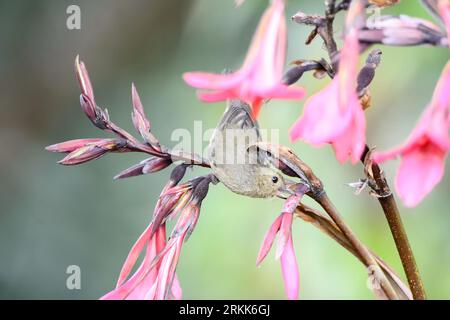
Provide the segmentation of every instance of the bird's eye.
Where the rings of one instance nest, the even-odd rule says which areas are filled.
[[[274,184],[278,182],[278,177],[274,176],[272,177],[272,181]]]

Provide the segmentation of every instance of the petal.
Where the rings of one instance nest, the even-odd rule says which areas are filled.
[[[270,91],[265,94],[267,98],[280,99],[299,100],[303,98],[306,94],[306,92],[303,88],[297,87],[293,87],[287,86],[283,84],[280,84],[271,89]]]
[[[144,260],[141,265],[138,269],[135,275],[130,278],[129,282],[135,284],[130,285],[131,291],[127,294],[126,299],[129,300],[141,300],[148,299],[149,293],[156,284],[156,279],[158,272],[159,262],[154,265],[151,269],[150,266],[157,260],[155,260],[161,250],[158,247],[158,238],[160,233],[157,232],[147,247],[146,254]],[[165,242],[165,236],[164,239]]]
[[[258,254],[256,265],[259,266],[264,259],[267,255],[271,248],[275,237],[277,233],[280,228],[282,221],[283,216],[281,213],[275,220],[270,227],[268,231],[265,236]]]
[[[247,53],[242,69],[253,68],[251,67],[258,66],[255,62],[261,54],[266,49],[270,50],[269,56],[275,49],[275,44],[276,38],[279,33],[277,33],[281,14],[281,19],[284,19],[284,5],[283,0],[275,0],[266,10],[261,18],[257,28],[253,36],[253,38]],[[269,61],[269,66],[273,65],[273,60]],[[264,67],[264,65],[259,65],[259,67]]]
[[[450,104],[450,61],[448,61],[442,72],[437,84],[435,88],[431,104],[437,108],[447,110]],[[450,21],[450,16],[449,19]]]
[[[416,148],[405,154],[404,153],[396,179],[396,188],[402,200],[407,207],[414,207],[436,186],[443,177],[445,165],[445,152],[433,145],[430,145],[424,148]]]
[[[119,276],[117,283],[116,288],[123,284],[126,279],[130,273],[135,263],[143,249],[150,239],[150,233],[152,228],[152,224],[150,224],[141,235],[133,246],[128,255],[124,263]]]
[[[243,75],[239,72],[230,74],[216,74],[201,72],[188,72],[183,74],[183,78],[186,83],[191,86],[199,89],[216,90],[225,90],[238,85],[243,79]]]
[[[403,147],[397,147],[393,149],[388,151],[382,152],[374,152],[372,156],[372,160],[377,163],[380,163],[385,162],[385,161],[394,159],[400,155],[403,151]]]
[[[298,300],[299,282],[299,272],[296,258],[295,253],[293,246],[293,242],[292,237],[289,237],[284,251],[281,257],[281,261],[282,271],[285,287],[285,291],[288,299],[293,300]]]
[[[187,233],[187,229],[184,232],[175,238],[172,238],[173,243],[170,249],[164,256],[162,260],[160,269],[158,275],[158,284],[156,289],[155,298],[157,300],[164,300],[167,298],[167,294],[170,292],[172,283],[174,279],[175,274],[175,270],[178,262],[183,241]]]
[[[92,138],[94,139],[77,139],[64,142],[52,145],[45,147],[46,150],[52,152],[64,153],[73,151],[89,144],[95,144],[100,142],[104,140],[105,139],[96,138]]]
[[[251,105],[252,111],[252,115],[253,119],[257,119],[260,112],[260,110],[262,106],[262,100],[260,99],[253,101]]]
[[[172,288],[171,291],[172,295],[175,300],[181,300],[182,296],[182,289],[180,283],[176,274],[175,273],[174,279],[172,284]]]
[[[199,94],[200,101],[209,102],[215,102],[230,99],[239,99],[251,104],[255,101],[274,98],[289,99],[301,99],[304,95],[304,91],[297,88],[289,88],[282,85],[283,69],[285,64],[287,35],[287,29],[285,15],[285,5],[284,0],[273,0],[262,16],[255,32],[242,67],[235,73],[223,75],[200,72],[190,72],[183,75],[185,82],[194,87],[205,90],[211,90],[212,92],[203,92]],[[259,110],[255,108],[255,116]]]
[[[159,253],[163,254],[163,250],[165,246],[166,236],[165,225],[162,225],[151,239],[150,243],[148,244],[146,254],[140,266],[130,279],[109,293],[100,298],[102,300],[113,300],[136,299],[147,299],[152,288],[156,283],[156,277],[160,262],[159,260],[155,260]]]
[[[258,35],[249,50],[251,54],[247,57],[245,66],[251,66],[253,82],[258,85],[264,88],[269,88],[279,83],[283,75],[283,69],[285,62],[287,37],[286,28],[286,24],[284,16],[284,5],[283,1],[278,0],[273,2],[269,9],[265,12],[257,31]]]
[[[354,164],[360,161],[363,152],[365,148],[365,132],[366,124],[363,110],[359,105],[355,105],[348,111],[353,113],[349,116],[352,116],[352,120],[347,127],[340,136],[335,138],[332,142],[333,147],[334,151],[335,149],[336,157],[340,163],[345,163],[350,155],[351,162]]]
[[[293,214],[291,213],[284,213],[286,212],[282,213],[282,220],[279,232],[280,233],[278,238],[277,247],[275,258],[278,259],[281,257],[285,249],[286,245],[288,241],[291,237],[291,231],[293,218]]]
[[[322,144],[331,142],[337,136],[339,136],[346,127],[351,119],[348,112],[342,113],[338,104],[338,82],[336,78],[325,88],[313,96],[305,103],[303,115],[294,125],[290,131],[290,137],[293,141],[300,139],[317,146],[321,146]]]
[[[237,98],[237,96],[233,91],[227,90],[223,90],[225,91],[202,92],[198,92],[198,98],[203,102],[211,103],[215,102],[224,101],[224,100]]]
[[[340,54],[340,60],[339,71],[337,75],[338,80],[339,84],[339,102],[342,107],[346,106],[350,103],[349,99],[351,94],[356,94],[356,85],[358,73],[357,69],[358,65],[359,55],[359,39],[358,33],[355,29],[351,29],[349,33],[345,36],[343,48]]]

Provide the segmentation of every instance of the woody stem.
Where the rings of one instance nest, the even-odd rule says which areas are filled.
[[[423,284],[413,252],[409,242],[407,234],[398,209],[396,201],[383,174],[381,168],[375,163],[371,163],[371,171],[372,177],[376,184],[377,189],[376,191],[380,196],[378,200],[382,208],[386,218],[399,255],[414,299],[417,300],[426,300],[426,295]],[[370,149],[366,146],[366,148],[362,158],[363,164]]]
[[[350,228],[346,224],[334,205],[328,197],[324,191],[318,196],[314,198],[323,208],[338,227],[342,231],[344,235],[352,245],[359,254],[364,263],[368,266],[380,269],[380,267],[371,253],[367,248],[356,236]],[[390,283],[384,274],[379,270],[381,272],[378,272],[380,284],[387,297],[391,300],[397,300],[399,299],[395,291]]]

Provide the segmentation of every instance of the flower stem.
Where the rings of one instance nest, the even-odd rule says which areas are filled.
[[[381,270],[380,267],[371,253],[367,248],[356,236],[350,228],[346,224],[334,205],[328,197],[324,191],[317,197],[315,199],[322,207],[342,232],[355,249],[359,254],[364,263],[368,266],[379,269],[378,275],[379,275],[378,279],[382,288],[386,295],[390,300],[398,300],[399,298],[396,293],[391,284]]]
[[[382,208],[388,223],[399,255],[412,293],[415,300],[426,300],[426,295],[423,284],[413,252],[409,242],[408,237],[397,206],[396,201],[392,193],[380,167],[375,163],[370,163],[371,169],[370,171],[366,170],[369,176],[369,179],[373,179],[376,184],[377,190],[375,190],[379,196],[378,200]],[[364,164],[366,157],[369,152],[367,145],[362,158]]]

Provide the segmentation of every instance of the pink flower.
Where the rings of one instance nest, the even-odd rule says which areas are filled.
[[[402,158],[396,179],[396,189],[405,205],[409,207],[414,207],[436,186],[443,177],[445,165],[445,158],[447,153],[450,149],[450,139],[449,135],[450,121],[450,62],[448,62],[439,80],[430,103],[416,127],[405,144],[390,151],[382,153],[374,153],[373,158],[375,162],[382,162],[396,157],[401,155]]]
[[[199,177],[184,184],[177,186],[178,182],[183,176],[186,170],[186,166],[180,165],[172,172],[171,179],[164,189],[156,206],[152,221],[133,246],[121,270],[116,288],[100,299],[106,300],[139,299],[152,300],[181,299],[181,288],[175,273],[183,244],[191,234],[197,223],[200,211],[201,203],[208,191],[209,185],[212,180],[212,176]],[[167,242],[166,240],[166,222],[178,215],[180,215]],[[136,272],[130,278],[129,276],[139,256],[146,246],[145,256]]]
[[[299,275],[295,252],[293,247],[292,232],[292,228],[293,214],[303,194],[296,194],[289,197],[286,201],[282,212],[272,224],[265,236],[257,258],[257,265],[260,265],[271,249],[275,236],[280,233],[278,240],[276,254],[276,259],[282,258],[281,259],[282,272],[285,285],[285,289],[288,299],[295,300],[298,298],[299,282]]]
[[[342,163],[350,157],[352,164],[359,161],[365,146],[365,134],[366,124],[363,110],[358,99],[356,91],[357,83],[357,65],[359,54],[358,32],[353,28],[345,38],[344,46],[341,52],[339,71],[337,75],[327,87],[309,99],[305,105],[303,115],[293,126],[290,131],[290,138],[294,141],[300,139],[317,146],[327,143],[331,143],[335,151],[337,159]]]
[[[230,74],[215,74],[200,72],[190,72],[183,75],[184,80],[192,87],[208,91],[199,93],[199,98],[205,102],[215,102],[230,99],[239,99],[243,100],[252,106],[253,114],[256,119],[264,100],[273,98],[286,99],[301,99],[304,95],[304,90],[300,88],[289,87],[282,83],[283,69],[285,63],[287,39],[286,24],[284,13],[284,0],[273,0],[270,6],[265,12],[261,19],[244,62],[240,70]]]
[[[170,249],[166,249],[166,234],[165,225],[160,226],[154,236],[150,237],[151,224],[144,232],[135,244],[129,254],[122,269],[117,285],[116,289],[105,295],[101,298],[102,300],[145,299],[153,300],[166,298],[170,292],[172,298],[177,299],[181,299],[181,293],[178,281],[173,273],[166,272],[178,260],[173,251],[174,245],[171,244]],[[135,273],[126,281],[138,257],[146,245],[147,247],[144,259]]]
[[[99,158],[108,153],[120,150],[124,152],[128,150],[122,139],[95,139],[80,139],[72,140],[52,145],[46,147],[47,151],[63,153],[67,153],[69,154],[57,163],[67,165],[76,165],[90,161]]]

